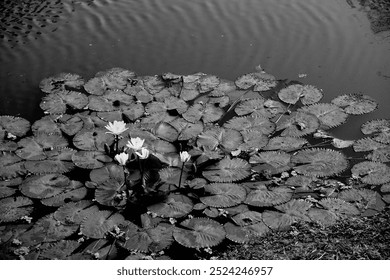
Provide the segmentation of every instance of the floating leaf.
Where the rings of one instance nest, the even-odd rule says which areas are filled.
[[[237,114],[237,115],[241,116],[250,114],[259,110],[264,109],[264,105],[265,99],[263,98],[258,98],[256,99],[250,99],[243,101],[240,102],[235,109],[234,109]]]
[[[359,152],[372,151],[383,148],[385,148],[387,145],[378,142],[372,139],[372,138],[367,137],[358,140],[353,144],[353,148],[355,152]]]
[[[89,80],[84,84],[84,88],[89,94],[96,95],[103,95],[105,92],[107,88],[107,87],[104,81],[101,77],[93,77],[93,78]]]
[[[251,130],[258,131],[266,135],[268,135],[272,133],[275,129],[275,124],[265,117],[260,117],[262,116],[256,117],[251,116],[247,117],[235,117],[230,120],[224,124],[224,127],[231,129],[234,129],[240,131],[247,130]]]
[[[134,103],[130,106],[125,107],[125,106],[120,107],[120,109],[116,111],[104,112],[98,112],[97,115],[98,117],[107,122],[112,122],[116,120],[129,120],[134,121],[138,119],[144,115],[144,106],[140,103]]]
[[[88,102],[88,97],[84,94],[79,92],[73,91],[58,91],[60,92],[51,93],[45,96],[40,104],[41,109],[47,113],[53,115],[60,115],[66,112],[68,106],[73,109],[77,109],[80,110],[87,106]]]
[[[323,209],[315,208],[310,208],[308,211],[308,215],[311,220],[320,224],[324,226],[330,226],[336,224],[338,217],[334,212]]]
[[[299,200],[295,199],[293,199],[286,203],[274,207],[278,210],[292,217],[295,221],[299,220],[303,220],[307,221],[309,220],[307,215],[308,213],[307,211],[311,208],[312,204],[304,200],[299,199]]]
[[[222,225],[215,221],[204,218],[195,218],[191,219],[187,219],[180,223],[180,228],[178,227],[175,228],[173,234],[175,240],[180,244],[186,247],[191,248],[202,248],[216,246],[224,240],[226,233]]]
[[[346,113],[354,115],[358,115],[368,113],[374,111],[378,106],[377,102],[373,99],[370,97],[366,95],[355,93],[351,94],[344,94],[337,97],[332,100],[331,103],[343,108]]]
[[[90,238],[103,238],[107,232],[113,229],[114,227],[124,223],[125,221],[124,217],[118,213],[113,213],[110,211],[101,211],[96,208],[96,210],[88,213],[88,214],[83,221],[80,227],[80,233]]]
[[[129,82],[136,78],[136,73],[122,68],[116,67],[103,71],[99,72],[94,76],[100,78],[101,78],[105,85],[107,89],[124,89]]]
[[[251,130],[247,130],[245,131],[241,131],[241,132],[243,139],[243,143],[237,147],[239,150],[246,151],[258,150],[263,148],[267,145],[268,141],[269,138],[261,132],[256,130],[257,131]]]
[[[178,118],[176,119],[170,123],[179,133],[178,140],[182,141],[185,140],[195,139],[197,136],[203,132],[204,126],[202,122],[191,123],[187,121],[182,118]]]
[[[360,211],[353,205],[352,204],[340,199],[336,198],[326,198],[319,201],[319,204],[325,208],[338,216],[343,215],[359,215]]]
[[[263,221],[270,229],[280,231],[284,231],[289,230],[291,226],[296,220],[291,216],[284,213],[273,211],[268,211],[268,210],[263,212]]]
[[[45,175],[32,176],[26,179],[20,186],[20,191],[25,195],[32,198],[39,198],[39,199],[51,197],[59,194],[63,192],[68,187],[69,187],[71,182],[68,177],[60,174],[49,174]]]
[[[354,203],[354,204],[364,216],[368,214],[364,213],[369,213],[370,209],[374,213],[370,215],[372,215],[382,211],[385,207],[385,203],[383,202],[379,193],[375,191],[367,189],[349,189],[343,191],[339,193],[338,198],[348,202]]]
[[[221,207],[221,208],[234,206],[240,204],[245,199],[246,195],[246,190],[239,185],[228,183],[216,183],[214,184],[209,184],[204,187],[205,191],[208,196],[203,196],[199,198],[201,202],[208,206],[215,207]]]
[[[15,151],[18,147],[17,143],[16,143],[12,141],[4,141],[0,140],[0,152],[10,152]]]
[[[89,96],[88,108],[93,111],[103,112],[122,111],[130,110],[132,106],[136,104],[133,96],[128,95],[121,91],[111,90],[112,91],[107,91],[104,95],[100,96],[93,95]]]
[[[170,246],[173,242],[173,226],[169,224],[161,223],[156,226],[152,228],[142,229],[131,223],[128,223],[127,227],[124,229],[125,233],[125,242],[120,242],[121,246],[129,250],[134,251],[147,252],[149,251],[155,253],[159,252],[164,249]]]
[[[42,259],[57,260],[64,260],[68,258],[72,253],[72,252],[76,250],[80,245],[81,244],[76,241],[72,240],[62,240],[55,243],[51,244],[50,244],[49,248],[44,249],[40,254],[40,258]]]
[[[291,155],[283,151],[279,152],[263,152],[250,157],[249,163],[254,164],[258,164],[253,169],[257,172],[265,172],[268,174],[277,174],[290,169],[291,167],[290,161]]]
[[[60,130],[69,136],[73,136],[74,135],[82,129],[84,125],[83,119],[78,115],[68,115],[64,114],[66,115],[62,115],[62,117],[58,119]]]
[[[72,155],[72,160],[75,165],[81,168],[88,169],[94,169],[103,167],[105,164],[112,161],[112,159],[103,153],[98,151],[80,151]]]
[[[364,183],[375,185],[384,184],[390,182],[390,167],[383,163],[367,161],[363,161],[354,165],[351,170],[353,176],[357,176]]]
[[[293,176],[288,178],[285,183],[287,185],[293,186],[300,187],[304,189],[310,189],[311,184],[314,180],[314,178],[300,175],[296,175],[298,176]]]
[[[199,135],[197,141],[197,145],[201,147],[205,147],[211,150],[215,150],[219,146],[228,151],[235,150],[242,142],[242,135],[238,131],[230,129],[226,129],[218,127],[212,127]]]
[[[232,223],[229,222],[224,225],[224,229],[226,233],[226,238],[234,242],[239,243],[245,243],[249,241],[249,233],[243,227],[237,226]]]
[[[0,223],[3,222],[10,222],[15,221],[23,217],[24,216],[28,216],[33,210],[33,201],[30,199],[25,197],[19,196],[17,197],[11,197],[3,199],[0,200]]]
[[[80,75],[69,73],[60,73],[55,76],[43,79],[40,83],[39,87],[43,92],[48,93],[55,92],[53,91],[65,90],[69,88],[79,89],[84,85],[84,81],[82,77]]]
[[[204,123],[208,123],[217,121],[218,120],[223,116],[224,112],[222,109],[212,104],[202,104],[198,103],[193,105],[181,116],[185,119],[190,122],[195,123],[200,120],[203,120]]]
[[[69,223],[73,224],[80,225],[81,223],[87,215],[89,211],[94,211],[94,207],[88,208],[92,205],[92,201],[88,200],[80,200],[82,201],[74,202],[69,202],[63,205],[58,209],[54,212],[53,217],[58,221],[63,223],[64,224],[69,224]]]
[[[24,163],[21,158],[16,155],[13,153],[0,153],[0,178],[3,179],[9,179],[17,177],[26,174],[27,172],[25,168]]]
[[[202,93],[208,92],[211,91],[217,87],[220,83],[220,79],[217,77],[213,75],[204,75],[206,76],[202,76],[198,81],[199,85],[199,92]]]
[[[306,105],[312,104],[316,103],[322,99],[323,95],[322,91],[313,86],[309,85],[306,85],[295,84],[291,85],[287,86],[289,87],[284,88],[279,91],[278,96],[282,101],[290,104],[294,104],[300,99],[303,104]]]
[[[308,142],[306,139],[294,137],[285,136],[283,137],[274,137],[269,139],[268,144],[262,149],[265,150],[280,150],[288,152],[301,149],[304,145],[308,144]]]
[[[33,124],[31,127],[32,130],[34,135],[41,134],[39,133],[50,134],[61,134],[61,131],[57,124],[53,119],[51,116],[46,116],[42,118],[33,123]]]
[[[329,103],[320,103],[307,106],[303,107],[298,110],[316,115],[315,116],[319,119],[320,123],[320,128],[324,129],[328,129],[336,127],[342,124],[347,120],[348,114],[341,108],[333,104]]]
[[[60,173],[66,173],[74,169],[74,165],[72,161],[72,157],[77,151],[72,149],[66,148],[56,149],[46,152],[47,159],[40,161],[29,161],[25,162],[25,168],[30,172],[34,174]]]
[[[3,139],[12,135],[16,136],[17,137],[22,137],[26,135],[26,134],[30,129],[30,122],[23,118],[10,116],[0,116],[0,139]],[[5,137],[1,137],[1,136],[4,132]]]
[[[19,238],[22,243],[26,246],[33,246],[43,242],[50,242],[62,240],[71,235],[78,229],[78,225],[66,225],[61,223],[54,219],[53,214],[45,216],[37,221],[31,229],[22,234]]]
[[[179,135],[179,133],[173,126],[168,123],[164,122],[161,122],[157,123],[153,130],[153,133],[158,137],[164,140],[169,142],[173,142],[177,140]]]
[[[210,181],[215,182],[233,182],[241,180],[247,177],[251,174],[250,169],[250,165],[245,161],[239,158],[235,158],[231,159],[225,158],[213,165],[207,167],[202,173],[205,178]]]
[[[191,200],[187,196],[183,195],[174,194],[170,194],[165,200],[164,202],[159,203],[148,206],[149,211],[158,215],[162,217],[174,218],[178,218],[183,217],[190,213],[193,208],[193,204]]]
[[[173,184],[174,185],[179,186],[180,175],[182,178],[180,179],[182,179],[181,183],[183,183],[186,179],[188,175],[188,173],[184,171],[183,172],[182,174],[181,169],[168,167],[168,168],[161,169],[159,172],[160,179],[164,182],[169,184]]]
[[[281,119],[277,124],[276,130],[278,131],[283,130],[281,136],[301,137],[312,133],[316,131],[319,127],[320,123],[317,117],[310,113],[299,111],[297,111],[288,116]]]
[[[86,130],[84,129],[79,132],[75,135],[73,139],[73,143],[78,149],[90,151],[104,151],[104,146],[106,143],[109,147],[114,141],[114,137],[110,134],[107,133],[107,130],[97,128],[95,129],[90,129]]]
[[[363,134],[371,134],[375,133],[375,136],[372,138],[376,141],[381,143],[390,144],[390,120],[386,119],[379,119],[377,120],[372,120],[365,123],[361,125],[361,130]]]
[[[264,72],[258,72],[254,73],[251,73],[243,75],[236,79],[235,83],[239,89],[248,89],[254,86],[254,91],[266,91],[271,89],[277,85],[277,82],[274,76],[271,75]]]
[[[390,146],[386,146],[385,148],[376,149],[369,154],[364,157],[370,161],[383,162],[381,163],[390,162]]]
[[[87,190],[81,182],[75,181],[71,181],[71,183],[60,193],[48,198],[42,199],[41,202],[43,205],[57,207],[61,206],[70,201],[78,201],[84,199],[87,194]]]
[[[252,190],[247,196],[245,203],[252,206],[261,207],[268,207],[281,204],[291,200],[293,193],[293,191],[289,188],[284,187],[280,187],[272,190]]]
[[[261,220],[262,222],[262,214],[258,212],[254,211],[247,211],[236,215],[232,217],[232,220],[238,225],[242,227],[260,222]]]
[[[55,148],[63,148],[68,146],[68,142],[65,138],[60,135],[54,134],[50,135],[46,134],[40,134],[33,137],[28,137],[21,139],[18,143],[19,148],[15,153],[20,157],[27,160],[42,160],[48,158],[47,152],[48,152]]]
[[[343,172],[348,166],[348,162],[345,156],[341,153],[337,151],[329,149],[315,149],[308,149],[300,151],[293,155],[291,159],[291,163],[299,164],[293,168],[297,172],[307,176],[315,176],[320,177],[331,176]]]

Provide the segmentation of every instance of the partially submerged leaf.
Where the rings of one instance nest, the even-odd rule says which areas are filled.
[[[178,218],[183,217],[190,213],[193,208],[193,204],[191,200],[187,196],[178,194],[170,194],[163,202],[155,204],[148,206],[148,210],[153,213],[157,214],[158,216],[172,218]]]
[[[225,158],[220,161],[210,166],[206,167],[202,173],[205,178],[210,181],[215,182],[233,182],[241,180],[251,175],[250,169],[250,165],[245,161],[239,158],[235,158],[231,159]]]
[[[213,207],[219,207],[223,208],[237,205],[244,201],[246,194],[246,190],[239,185],[230,183],[216,183],[214,184],[209,184],[204,187],[207,196],[200,197],[200,201],[206,205]]]
[[[331,103],[332,103],[342,108],[343,108],[346,113],[354,115],[358,115],[368,113],[374,111],[378,106],[377,102],[372,98],[369,96],[361,94],[355,93],[351,94],[344,94],[337,97],[332,100]]]
[[[279,187],[272,190],[252,190],[247,196],[245,203],[252,206],[261,207],[268,207],[278,205],[284,203],[292,199],[293,192],[290,188],[284,187]]]
[[[224,240],[226,233],[222,225],[215,221],[209,219],[203,218],[195,218],[191,219],[187,219],[180,223],[180,227],[175,227],[173,234],[175,240],[180,244],[186,247],[191,248],[202,248],[216,246]]]
[[[341,153],[337,151],[329,149],[319,149],[313,148],[311,149],[301,150],[292,156],[291,161],[292,162],[298,165],[294,167],[295,171],[304,175],[309,176],[315,176],[320,177],[331,176],[343,172],[348,166],[348,162],[345,156]]]
[[[3,199],[0,200],[0,223],[5,222],[12,222],[17,220],[23,217],[24,216],[28,216],[32,213],[33,209],[33,201],[30,199],[22,196],[19,196],[15,197],[11,197]]]
[[[368,161],[364,161],[354,165],[351,169],[352,175],[358,177],[364,183],[376,185],[384,184],[390,182],[390,167],[384,163]]]

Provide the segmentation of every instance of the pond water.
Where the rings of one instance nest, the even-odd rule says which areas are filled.
[[[354,9],[344,0],[171,0],[41,0],[19,1],[4,0],[0,6],[1,21],[0,26],[0,115],[18,115],[32,121],[41,117],[39,102],[43,95],[38,88],[39,82],[44,78],[63,72],[77,73],[88,79],[100,71],[113,67],[121,67],[135,71],[138,75],[150,75],[168,72],[183,74],[203,72],[234,81],[238,76],[254,71],[254,67],[260,64],[266,71],[281,79],[295,80],[314,85],[324,90],[326,102],[338,95],[346,93],[363,93],[374,97],[380,104],[379,109],[367,115],[353,117],[355,121],[348,121],[348,127],[337,128],[334,132],[347,138],[360,138],[359,126],[366,120],[378,118],[389,118],[388,105],[390,101],[390,39],[386,33],[373,34],[365,12],[358,6]]]

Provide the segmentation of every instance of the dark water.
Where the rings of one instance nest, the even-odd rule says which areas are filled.
[[[390,118],[390,38],[387,33],[372,34],[365,12],[358,8],[352,8],[343,0],[141,0],[61,0],[40,0],[20,1],[2,0],[0,7],[0,114],[19,115],[33,121],[42,115],[38,106],[42,95],[37,87],[41,79],[62,72],[77,73],[88,79],[99,71],[114,67],[121,67],[133,70],[140,75],[149,75],[170,72],[181,74],[204,72],[232,80],[241,75],[253,71],[255,66],[259,64],[268,72],[281,79],[297,80],[324,89],[325,102],[340,94],[349,93],[363,93],[374,97],[380,104],[380,108],[371,114],[351,118],[347,126],[336,129],[335,133],[348,138],[359,137],[359,125],[367,119]],[[306,78],[298,78],[298,74],[306,74]]]

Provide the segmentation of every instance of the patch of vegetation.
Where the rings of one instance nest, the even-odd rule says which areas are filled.
[[[344,94],[327,103],[319,103],[324,93],[315,87],[294,82],[285,84],[258,67],[255,72],[243,75],[232,82],[207,74],[178,75],[170,73],[141,77],[126,69],[115,68],[99,73],[88,81],[76,74],[64,73],[44,79],[39,86],[45,94],[40,105],[46,116],[32,123],[20,117],[0,116],[0,250],[4,259],[136,259],[189,258],[233,242],[243,244],[268,235],[282,234],[295,225],[313,225],[313,229],[338,226],[346,220],[375,215],[384,211],[389,201],[390,169],[389,165],[390,121],[385,119],[366,122],[362,127],[363,138],[357,141],[334,138],[327,130],[343,124],[352,116],[371,112],[377,108],[377,102],[364,94]]]

